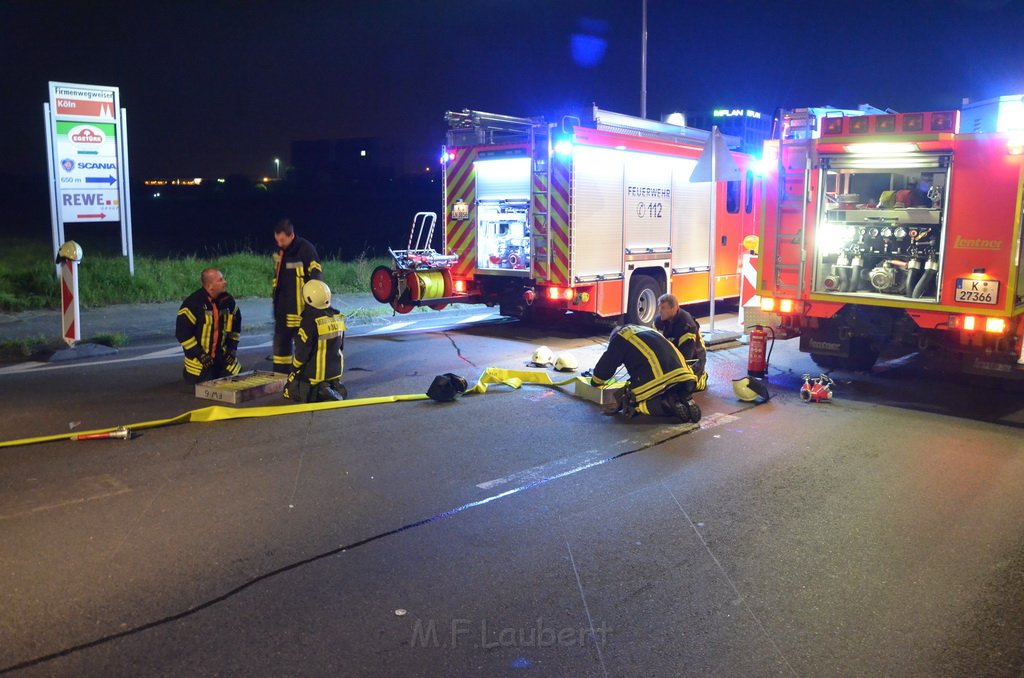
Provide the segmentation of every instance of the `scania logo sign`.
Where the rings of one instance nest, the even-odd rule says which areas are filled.
[[[106,140],[106,136],[100,128],[89,125],[79,125],[68,131],[68,138],[73,143],[89,147],[94,147],[103,144]]]
[[[61,167],[67,172],[71,172],[75,169],[75,164],[74,160],[70,159],[63,159],[61,162]]]

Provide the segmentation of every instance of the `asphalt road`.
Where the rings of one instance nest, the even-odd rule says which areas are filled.
[[[0,668],[21,675],[514,675],[619,676],[1020,675],[1024,669],[1024,411],[1019,397],[979,384],[962,385],[917,369],[912,360],[882,365],[874,375],[835,372],[836,402],[805,405],[797,395],[801,374],[814,368],[791,342],[779,342],[772,357],[772,402],[754,407],[735,400],[728,380],[745,372],[746,348],[726,348],[710,354],[711,389],[699,398],[705,417],[699,428],[663,420],[607,418],[591,404],[550,388],[497,389],[447,405],[425,401],[147,430],[133,441],[58,442],[0,450]],[[164,418],[203,405],[182,385],[175,347],[147,345],[91,365],[27,365],[0,369],[0,440]],[[448,329],[366,327],[346,342],[346,382],[353,397],[423,392],[435,374],[453,371],[473,380],[485,366],[522,367],[536,344],[574,351],[584,366],[597,360],[605,334],[594,328],[553,331],[462,315]],[[250,337],[242,359],[254,365],[269,352],[264,337]]]

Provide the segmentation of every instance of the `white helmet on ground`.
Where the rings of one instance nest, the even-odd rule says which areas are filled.
[[[542,345],[535,350],[529,362],[530,366],[537,366],[544,367],[552,365],[554,362],[554,355],[550,348]]]
[[[564,352],[559,354],[554,364],[554,369],[563,372],[574,372],[578,370],[579,364],[575,356],[569,352]]]
[[[310,280],[303,285],[302,292],[302,296],[305,303],[317,309],[323,310],[329,307],[331,302],[331,291],[328,285],[320,280]]]

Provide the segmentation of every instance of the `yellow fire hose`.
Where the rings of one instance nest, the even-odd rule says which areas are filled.
[[[85,436],[115,432],[121,427],[133,431],[186,423],[206,423],[226,420],[276,416],[398,402],[424,400],[429,398],[424,394],[406,394],[391,396],[373,397],[340,401],[245,408],[233,408],[221,406],[211,406],[188,411],[175,417],[94,430],[4,441],[0,441],[0,448],[22,446],[40,443],[68,440],[75,436]],[[486,393],[489,385],[504,385],[516,389],[526,384],[561,387],[583,378],[575,376],[561,381],[553,381],[549,373],[527,370],[513,370],[490,367],[484,370],[476,384],[466,391],[466,395]]]
[[[432,271],[420,272],[418,271],[413,274],[417,277],[419,284],[419,300],[437,299],[445,296],[445,281],[444,274],[439,271]]]

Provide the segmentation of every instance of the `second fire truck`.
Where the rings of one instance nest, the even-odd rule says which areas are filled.
[[[959,111],[814,116],[807,108],[783,113],[779,140],[766,145],[766,154],[778,159],[768,177],[757,286],[764,310],[780,314],[783,327],[800,336],[800,347],[822,366],[868,370],[887,346],[934,354],[960,371],[1011,377],[1024,376],[1024,276],[1021,235],[1024,139],[999,122],[1001,100]],[[1024,103],[1016,96],[1006,109],[1024,121]]]
[[[496,305],[506,315],[557,319],[568,312],[652,324],[661,292],[673,292],[683,304],[709,300],[712,274],[716,299],[738,297],[744,236],[755,234],[761,192],[747,155],[729,152],[737,168],[732,180],[715,184],[690,181],[711,133],[599,110],[595,105],[592,122],[566,117],[559,123],[472,111],[450,112],[446,117],[449,127],[443,158],[445,195],[440,225],[444,247],[432,248],[433,214],[420,214],[407,250],[393,251],[395,266],[376,269],[371,284],[375,298],[403,313],[421,304],[439,309],[450,302]],[[716,219],[711,219],[713,185]]]

